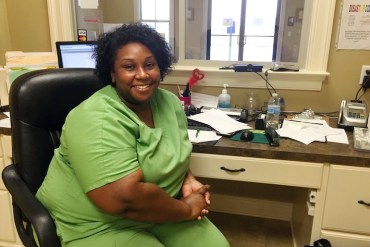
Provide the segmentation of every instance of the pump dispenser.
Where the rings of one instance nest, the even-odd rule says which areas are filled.
[[[224,87],[221,94],[219,95],[218,100],[218,107],[221,108],[230,108],[230,103],[231,97],[227,92],[227,88],[228,84],[223,84]]]

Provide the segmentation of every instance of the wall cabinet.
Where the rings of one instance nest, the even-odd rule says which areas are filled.
[[[362,247],[370,247],[370,205],[360,204],[359,201],[370,203],[370,168],[344,166],[336,165],[331,165],[328,182],[323,218],[321,236],[330,240],[335,247],[346,247],[351,246]]]

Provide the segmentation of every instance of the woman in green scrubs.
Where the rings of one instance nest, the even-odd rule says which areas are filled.
[[[180,102],[174,94],[158,87],[160,82],[171,69],[172,59],[168,45],[157,32],[143,24],[125,24],[115,30],[100,37],[95,53],[97,76],[107,85],[83,102],[69,113],[62,131],[60,148],[56,149],[46,177],[37,194],[38,199],[47,207],[55,221],[62,245],[68,247],[119,247],[138,247],[142,246],[153,247],[188,247],[229,247],[228,242],[222,234],[205,216],[208,212],[210,205],[209,186],[201,184],[194,178],[189,169],[189,165],[192,146],[188,139],[187,130],[187,120]]]

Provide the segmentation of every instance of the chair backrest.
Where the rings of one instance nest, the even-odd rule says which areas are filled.
[[[19,77],[12,83],[9,96],[12,132],[13,161],[20,175],[33,193],[36,193],[45,177],[49,164],[55,149],[60,145],[60,133],[66,117],[70,110],[76,106],[95,92],[104,86],[94,73],[93,69],[83,69],[52,69],[38,70],[27,73]]]

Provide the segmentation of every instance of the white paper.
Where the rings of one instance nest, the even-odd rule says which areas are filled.
[[[331,135],[327,136],[327,141],[330,142],[340,143],[345,144],[349,144],[348,138],[346,133],[344,129],[338,129],[340,128],[336,129],[338,132],[339,133],[335,135]]]
[[[339,33],[338,38],[338,49],[357,49],[370,50],[370,12],[369,8],[370,4],[370,0],[344,0],[343,2]]]
[[[99,1],[97,0],[78,0],[78,4],[81,9],[97,9],[99,5]]]
[[[222,111],[218,109],[211,109],[211,110],[198,114],[191,116],[187,117],[190,119],[203,123],[210,125],[211,127],[222,134],[227,134],[246,129],[252,129],[247,124],[239,122],[235,120],[230,117],[225,113]]]
[[[289,120],[284,120],[282,128],[277,130],[278,134],[282,137],[286,137],[303,143],[307,145],[315,141],[324,142],[332,142],[343,143],[348,144],[348,138],[344,130],[336,128],[331,128],[324,120],[316,119],[293,119]]]
[[[10,118],[8,118],[0,120],[0,127],[5,128],[11,128]]]
[[[200,130],[199,133],[197,130],[193,129],[188,129],[188,134],[189,138],[192,143],[196,143],[212,141],[216,141],[220,139],[222,137],[218,135],[217,135],[215,131],[210,131]],[[197,131],[198,132],[198,136],[197,133]]]
[[[218,104],[218,97],[216,96],[209,95],[200,93],[192,92],[191,93],[191,103],[198,108],[202,107],[202,106],[206,107],[217,108]]]

